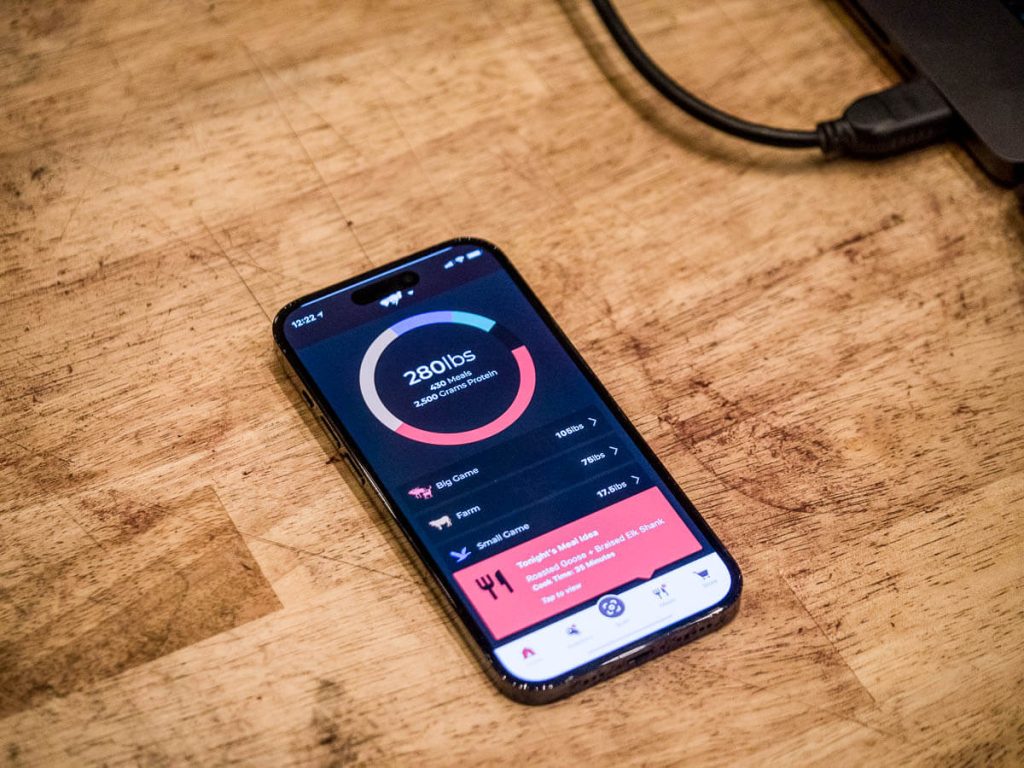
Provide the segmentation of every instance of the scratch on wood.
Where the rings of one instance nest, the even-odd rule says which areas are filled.
[[[809,710],[823,713],[843,721],[850,722],[880,735],[893,736],[898,735],[866,723],[857,718],[823,707],[809,703],[805,700],[779,694],[772,687],[759,685],[755,683],[706,666],[689,662],[690,666],[701,671],[760,691],[772,696],[781,701],[787,701],[799,704]]]
[[[202,216],[196,213],[201,225],[215,245],[218,250],[249,294],[257,306],[269,322],[272,318],[267,311],[243,276],[230,256],[222,246],[205,221]]]
[[[416,583],[403,575],[388,573],[363,564],[353,562],[320,552],[316,552],[265,537],[254,533],[239,529],[240,534],[258,541],[292,551],[296,553],[332,561],[349,567],[366,571],[381,576],[409,583]]]
[[[887,216],[875,227],[871,229],[857,233],[841,240],[825,248],[824,251],[838,251],[861,242],[893,228],[905,221],[899,213],[892,213]]]
[[[438,207],[444,214],[448,226],[452,228],[452,219],[442,196],[434,183],[433,176],[424,166],[422,159],[416,151],[398,120],[389,102],[385,96],[381,95],[379,102],[384,108],[413,158],[417,167],[429,186],[433,197]]]
[[[37,458],[54,458],[68,465],[74,465],[73,461],[56,453],[50,451],[36,450],[31,449],[24,445],[4,435],[0,435],[0,439]]]
[[[337,198],[321,172],[319,167],[296,131],[280,101],[271,87],[263,68],[247,44],[238,39],[238,42],[244,51],[263,82],[266,91],[274,103],[281,118],[304,155],[309,165],[319,180],[322,187],[331,199],[340,218],[351,232],[367,263],[372,267],[373,263],[368,254],[355,229],[353,222],[345,215]]]
[[[777,574],[805,613],[814,623],[820,633],[827,641],[836,657],[840,659],[865,694],[871,699],[872,703],[877,709],[878,705],[877,701],[872,693],[864,684],[853,668],[846,660],[842,653],[814,615],[808,608],[799,595],[786,578],[781,571]]]

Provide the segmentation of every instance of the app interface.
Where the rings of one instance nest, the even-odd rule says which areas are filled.
[[[527,681],[548,680],[721,602],[732,586],[727,568],[497,259],[481,244],[452,245],[394,269],[394,274],[413,269],[420,281],[365,305],[352,300],[359,286],[387,278],[387,273],[306,302],[284,317],[284,335],[400,512],[491,643],[496,656],[509,672]]]

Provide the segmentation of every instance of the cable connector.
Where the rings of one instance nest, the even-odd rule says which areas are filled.
[[[611,0],[592,0],[594,7],[612,38],[632,65],[658,92],[684,112],[712,127],[745,140],[767,145],[791,149],[818,148],[828,157],[847,156],[869,158],[898,154],[948,137],[952,131],[955,119],[953,110],[933,85],[922,79],[901,83],[879,92],[861,97],[852,103],[841,118],[818,123],[815,130],[794,130],[755,123],[720,110],[684,88],[653,61],[630,31]]]
[[[921,79],[901,83],[884,90],[861,97],[852,103],[838,119],[819,123],[816,128],[820,147],[827,157],[836,157],[842,155],[865,158],[893,155],[946,138],[950,133],[954,120],[954,111],[931,83]]]

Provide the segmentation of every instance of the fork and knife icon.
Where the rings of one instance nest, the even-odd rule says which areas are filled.
[[[500,570],[497,570],[492,578],[491,574],[486,574],[482,577],[479,577],[475,580],[478,587],[490,593],[492,599],[497,600],[498,596],[495,590],[496,583],[506,588],[510,594],[514,592],[514,590]]]

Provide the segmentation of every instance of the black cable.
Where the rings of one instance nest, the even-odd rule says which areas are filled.
[[[668,100],[693,117],[715,128],[743,139],[785,148],[803,148],[820,146],[816,131],[787,130],[758,124],[733,116],[718,109],[697,97],[682,87],[656,64],[641,47],[609,0],[593,0],[594,7],[608,31],[624,55],[643,77]]]
[[[873,157],[895,154],[946,137],[954,120],[952,110],[935,88],[925,80],[911,81],[862,97],[849,106],[841,118],[819,123],[814,130],[790,130],[754,123],[723,112],[689,92],[660,68],[647,54],[632,34],[610,0],[592,0],[596,11],[616,44],[638,72],[669,101],[691,116],[721,131],[749,141],[784,148],[818,148],[828,156],[848,155],[862,157]]]

